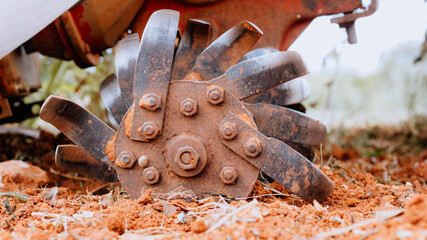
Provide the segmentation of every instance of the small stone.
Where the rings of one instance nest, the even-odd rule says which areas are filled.
[[[205,232],[208,228],[208,227],[203,219],[198,219],[194,221],[191,226],[191,231],[195,233],[200,233]]]
[[[12,181],[15,183],[21,183],[25,185],[32,185],[41,186],[50,182],[49,176],[45,171],[38,167],[25,162],[20,160],[11,160],[0,163],[0,175],[2,175],[3,183],[5,183],[8,181]]]

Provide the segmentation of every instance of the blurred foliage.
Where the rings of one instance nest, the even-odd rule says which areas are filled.
[[[50,95],[54,95],[66,98],[74,101],[107,123],[107,118],[105,112],[105,108],[101,100],[99,92],[99,88],[103,80],[109,75],[114,72],[114,54],[110,52],[111,53],[104,52],[103,56],[97,66],[84,69],[79,68],[73,61],[66,61],[40,55],[39,68],[40,66],[40,79],[42,86],[38,91],[28,96],[24,99],[26,102],[30,102],[44,100]],[[37,119],[28,119],[22,124],[31,127],[38,127]],[[39,109],[35,109],[35,111],[39,111]]]
[[[308,114],[326,122],[329,126],[338,125],[352,126],[356,125],[384,123],[395,124],[416,115],[427,115],[427,100],[426,96],[427,88],[427,58],[414,62],[421,52],[421,42],[405,42],[385,52],[376,71],[368,73],[362,73],[352,68],[340,66],[340,54],[335,49],[325,59],[325,69],[318,73],[312,74],[307,77],[312,89],[312,95],[308,100]]]

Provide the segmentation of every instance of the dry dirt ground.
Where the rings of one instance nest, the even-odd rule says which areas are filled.
[[[164,200],[154,199],[148,190],[138,201],[127,198],[120,187],[92,181],[57,169],[54,164],[54,146],[68,140],[43,132],[39,139],[9,134],[0,135],[0,164],[5,164],[7,160],[17,159],[25,162],[13,162],[18,168],[12,173],[0,168],[3,178],[0,184],[0,239],[427,239],[427,122],[425,117],[417,117],[398,126],[390,127],[385,126],[332,131],[326,143],[317,149],[315,162],[335,183],[335,188],[329,199],[321,204],[309,204],[298,198],[276,183],[258,182],[251,197],[246,199],[235,199],[224,196],[215,196],[194,202],[187,202],[183,200]],[[25,163],[32,164],[42,169],[25,167]],[[28,172],[19,174],[20,168]]]

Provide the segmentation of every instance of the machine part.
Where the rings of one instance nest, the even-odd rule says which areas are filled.
[[[52,123],[77,144],[101,161],[107,153],[114,165],[121,182],[127,193],[133,198],[137,198],[147,189],[153,189],[153,194],[165,194],[183,187],[190,189],[199,196],[203,196],[216,193],[237,197],[245,197],[250,194],[261,170],[305,200],[311,202],[315,199],[320,202],[324,201],[333,189],[333,183],[309,161],[282,141],[272,138],[271,134],[280,136],[281,140],[308,143],[318,143],[323,136],[325,126],[305,115],[292,112],[283,107],[261,103],[250,105],[241,101],[308,73],[300,56],[295,52],[277,52],[256,57],[237,63],[244,54],[250,50],[246,47],[233,49],[233,46],[241,46],[243,36],[251,36],[253,32],[244,30],[241,38],[234,38],[227,33],[219,38],[225,45],[220,45],[215,41],[202,52],[206,64],[212,63],[221,68],[197,69],[189,69],[190,73],[202,73],[206,76],[214,76],[214,79],[180,80],[169,82],[172,64],[173,43],[176,37],[177,12],[169,10],[162,10],[153,14],[143,35],[139,50],[134,79],[134,103],[146,94],[156,93],[162,99],[160,108],[155,111],[149,111],[134,104],[127,112],[116,133],[102,124],[84,109],[64,99],[52,96],[48,99],[42,109],[41,118]],[[79,134],[85,131],[97,138],[90,147],[80,145],[87,143],[87,137]],[[231,61],[226,60],[224,65],[218,64],[220,60],[212,57],[224,54],[230,57]],[[143,140],[132,138],[133,126],[138,126],[137,133],[143,136]],[[262,128],[257,129],[257,119],[261,123],[271,121],[270,127],[260,124]],[[188,116],[182,113],[190,113],[194,108],[197,102],[197,114]],[[135,158],[127,157],[128,161],[122,161],[123,153],[132,154]],[[281,133],[272,133],[263,128],[280,129]],[[135,117],[135,112],[143,112],[142,118]],[[284,124],[277,117],[288,117]],[[244,22],[244,26],[254,26],[250,23]],[[121,167],[121,162],[126,162],[126,167]],[[231,30],[241,28],[241,24]],[[71,111],[78,114],[66,114]],[[233,40],[226,40],[227,35]],[[138,165],[133,164],[138,158]],[[57,124],[60,119],[63,125]],[[65,105],[60,108],[60,102]],[[264,136],[263,131],[269,134]],[[161,38],[159,32],[163,33]]]
[[[232,27],[242,19],[248,20],[263,30],[264,34],[269,37],[262,38],[254,47],[256,48],[267,47],[274,47],[282,51],[287,49],[312,21],[315,18],[319,16],[330,15],[348,12],[352,12],[363,7],[361,0],[272,0],[268,1],[248,0],[243,1],[239,0],[226,0],[218,1],[213,4],[194,5],[190,5],[186,2],[173,0],[146,0],[144,4],[132,25],[131,29],[134,32],[142,33],[151,14],[160,9],[166,8],[178,11],[181,13],[180,29],[185,29],[188,19],[200,19],[211,23],[213,40],[215,39]]]
[[[105,49],[114,46],[116,42],[123,33],[127,31],[132,21],[145,1],[133,0],[124,2],[120,0],[112,0],[107,3],[102,0],[85,0],[64,13],[58,18],[24,44],[27,51],[31,52],[38,51],[43,54],[67,60],[71,59],[75,61],[78,66],[83,67],[91,66],[98,63],[99,58],[99,53]]]
[[[127,110],[127,108],[124,103],[120,89],[118,79],[112,73],[101,83],[100,90],[100,96],[103,103],[106,107],[107,112],[114,118],[110,121],[115,128],[117,128]]]
[[[167,101],[167,94],[171,70],[174,51],[176,35],[178,30],[179,12],[167,10],[160,10],[150,19],[144,32],[141,38],[141,43],[136,64],[134,84],[134,96],[137,101],[146,94],[156,94],[162,100],[160,104],[159,109],[155,112],[147,111],[143,109],[134,108],[131,124],[131,131],[130,135],[131,139],[139,141],[146,141],[154,138],[162,132],[165,109],[165,105]],[[147,138],[145,134],[138,134],[138,130],[145,122],[152,122],[154,126],[158,127],[159,131],[156,136]],[[145,69],[151,69],[147,72]]]
[[[10,107],[9,102],[7,98],[0,98],[0,119],[3,119],[7,117],[11,117],[12,116],[12,112]]]
[[[38,101],[30,103],[27,104],[23,102],[22,98],[10,98],[8,101],[8,106],[4,103],[4,99],[1,99],[0,102],[2,102],[6,105],[0,105],[6,112],[7,113],[10,111],[11,114],[8,114],[10,116],[3,118],[0,119],[0,124],[19,122],[29,118],[37,117],[37,110],[34,110],[40,108],[44,102],[45,101]]]
[[[115,48],[115,64],[117,79],[119,79],[119,83],[122,96],[127,109],[133,104],[133,82],[136,62],[139,45],[139,38],[138,34],[131,34],[119,41]]]
[[[106,182],[115,182],[119,180],[115,170],[108,165],[94,158],[86,152],[86,151],[75,145],[60,145],[56,147],[55,158],[55,162],[58,167],[79,173],[82,176],[91,178]]]
[[[3,34],[0,40],[0,60],[2,58],[11,52],[44,28],[65,11],[78,2],[78,0],[54,0],[44,1],[24,0],[19,2],[19,5],[14,1],[7,0],[0,2],[0,7],[1,11],[0,18],[0,29]]]
[[[357,37],[355,27],[355,21],[359,18],[369,16],[371,15],[377,10],[378,6],[378,0],[371,0],[371,4],[370,5],[365,11],[359,12],[355,12],[353,11],[344,13],[344,16],[331,19],[331,23],[336,23],[338,24],[340,28],[345,28],[347,33],[348,39],[348,43],[353,44],[357,43]]]

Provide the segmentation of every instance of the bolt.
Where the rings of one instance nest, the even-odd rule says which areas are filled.
[[[160,175],[157,169],[153,167],[149,167],[144,169],[143,174],[144,181],[148,184],[154,184],[158,182],[159,180]]]
[[[226,122],[220,126],[220,133],[222,138],[227,140],[231,140],[235,138],[236,137],[238,133],[237,128],[235,124],[230,122]]]
[[[194,100],[190,98],[188,98],[184,100],[180,103],[180,111],[183,115],[187,116],[191,116],[197,113],[197,102]]]
[[[136,160],[135,156],[129,151],[122,151],[119,156],[117,160],[116,162],[115,160],[115,164],[117,167],[124,168],[131,168],[134,164]]]
[[[145,168],[149,165],[148,164],[149,161],[147,156],[144,155],[142,156],[138,159],[138,163],[141,168]]]
[[[200,157],[196,150],[192,147],[190,146],[187,146],[179,148],[175,156],[175,161],[177,165],[181,168],[185,170],[192,170],[196,168]]]
[[[223,88],[219,87],[220,86],[212,85],[214,86],[209,86],[207,89],[207,96],[208,100],[210,103],[215,105],[220,103],[224,101],[224,92]]]
[[[261,146],[260,142],[258,138],[252,137],[244,144],[244,153],[249,157],[254,158],[259,155],[260,152],[261,154]]]
[[[141,135],[147,139],[152,139],[156,138],[159,132],[159,129],[155,123],[151,122],[145,122],[138,130],[138,131]]]
[[[140,108],[144,108],[150,111],[154,111],[160,108],[161,106],[161,97],[156,94],[152,93],[149,93],[144,95],[140,98],[139,103]]]
[[[236,178],[237,180],[238,175],[234,167],[225,167],[221,170],[220,175],[220,179],[226,184],[235,184]]]

